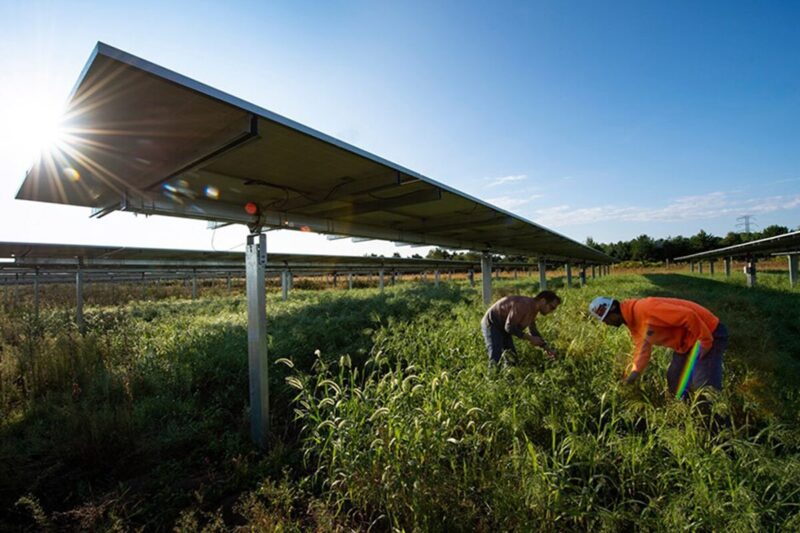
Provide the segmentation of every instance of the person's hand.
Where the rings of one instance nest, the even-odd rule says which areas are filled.
[[[553,348],[547,345],[546,344],[543,348],[545,352],[550,360],[555,360],[558,354],[556,350]]]
[[[635,371],[633,371],[625,378],[624,383],[629,385],[635,382],[639,376],[639,372]]]

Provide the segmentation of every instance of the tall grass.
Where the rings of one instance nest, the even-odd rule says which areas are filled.
[[[87,308],[87,334],[79,335],[68,310],[44,308],[38,319],[20,309],[0,316],[0,528],[225,530],[237,527],[265,530],[560,530],[791,530],[800,527],[800,433],[798,429],[797,294],[767,287],[753,291],[698,276],[655,274],[599,278],[584,289],[560,290],[565,302],[555,314],[540,320],[540,329],[562,353],[553,363],[535,348],[520,343],[517,365],[490,372],[478,324],[483,309],[476,291],[463,282],[439,287],[408,284],[385,291],[294,291],[288,302],[268,294],[272,435],[267,454],[256,452],[248,441],[246,307],[242,297],[220,296],[199,301],[173,300]],[[626,331],[601,326],[585,317],[586,303],[601,293],[621,298],[658,294],[692,298],[716,311],[731,329],[724,390],[713,402],[716,417],[706,417],[691,403],[674,401],[666,392],[665,373],[670,355],[658,349],[640,385],[626,388],[619,383],[632,345]],[[530,278],[497,282],[496,294],[537,292]]]

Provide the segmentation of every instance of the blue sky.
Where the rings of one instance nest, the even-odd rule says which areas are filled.
[[[800,225],[800,3],[782,2],[326,2],[0,2],[0,70],[3,74],[0,120],[0,239],[228,249],[244,241],[243,227],[209,232],[203,223],[117,213],[100,220],[89,220],[86,209],[15,201],[14,195],[33,157],[38,128],[63,102],[97,41],[102,41],[311,126],[582,241],[589,235],[600,241],[630,239],[644,232],[656,237],[705,231],[722,234],[734,229],[738,215],[754,214],[759,225]],[[319,236],[276,233],[270,237],[272,250],[357,254],[419,251],[386,244],[329,242]]]

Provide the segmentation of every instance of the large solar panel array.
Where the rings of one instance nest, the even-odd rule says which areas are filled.
[[[480,251],[596,263],[611,262],[605,254],[410,170],[259,107],[99,42],[69,99],[64,128],[69,134],[56,152],[43,155],[27,174],[16,198],[92,207],[98,217],[117,210],[247,224],[253,228],[274,227]]]
[[[800,231],[796,231],[781,235],[752,241],[740,244],[707,251],[675,258],[676,261],[698,261],[704,259],[710,259],[722,257],[732,257],[775,253],[780,252],[787,252],[800,250]]]
[[[202,268],[207,270],[220,269],[243,269],[245,256],[244,252],[226,251],[214,251],[106,246],[17,242],[0,242],[0,258],[14,259],[9,263],[0,263],[0,267],[37,266],[41,268],[76,266],[107,269],[136,267],[150,269],[179,268]],[[451,270],[463,272],[480,268],[480,262],[411,258],[274,253],[269,253],[269,265],[273,268],[307,269],[331,272],[336,271],[393,269],[418,271],[427,270]],[[533,263],[495,262],[495,268],[512,270],[537,267]]]

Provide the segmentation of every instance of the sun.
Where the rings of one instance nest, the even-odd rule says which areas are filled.
[[[2,124],[0,124],[2,141],[6,150],[15,157],[24,158],[30,165],[43,154],[58,152],[59,146],[65,141],[65,130],[62,125],[65,110],[63,103],[50,96],[35,91],[28,93],[20,91],[15,94],[11,103],[4,109]]]

